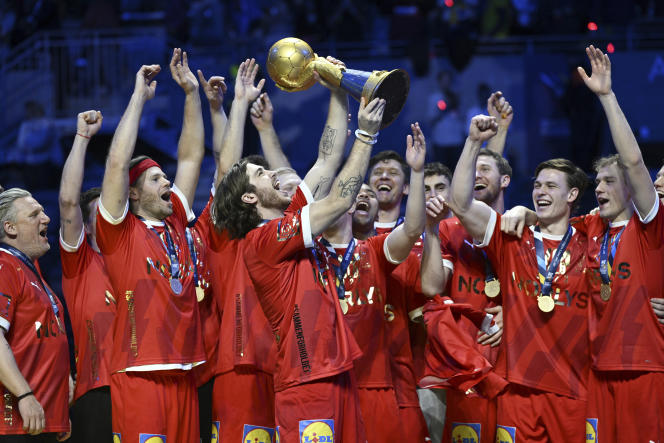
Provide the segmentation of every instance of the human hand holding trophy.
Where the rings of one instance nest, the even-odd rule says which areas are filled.
[[[388,71],[374,71],[370,72],[348,69],[342,64],[337,64],[316,55],[307,43],[297,38],[289,37],[277,41],[269,50],[267,61],[268,74],[280,89],[290,92],[301,91],[310,88],[316,81],[314,71],[325,82],[334,87],[341,87],[359,102],[363,96],[367,104],[377,97],[385,99],[387,103],[383,117],[381,128],[388,126],[397,118],[405,103],[409,89],[409,77],[406,71],[399,69]]]

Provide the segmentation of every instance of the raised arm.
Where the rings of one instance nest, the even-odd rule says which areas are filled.
[[[488,140],[486,148],[499,154],[503,155],[508,130],[513,118],[513,111],[511,106],[509,103],[504,97],[501,91],[497,91],[492,94],[487,101],[487,110],[490,116],[494,117],[498,125],[498,129],[496,135]]]
[[[186,198],[190,206],[193,202],[200,172],[200,168],[204,155],[204,128],[200,96],[198,91],[199,83],[188,65],[187,53],[175,47],[170,64],[170,69],[172,77],[185,93],[185,99],[182,129],[178,144],[177,167],[174,183]]]
[[[348,102],[347,93],[339,87],[335,87],[321,79],[318,73],[314,73],[315,78],[324,86],[328,88],[331,94],[327,120],[319,145],[317,161],[306,175],[304,181],[312,192],[314,198],[318,200],[326,196],[331,188],[332,180],[340,165],[343,157],[348,123],[347,117],[348,111]],[[327,60],[334,64],[344,67],[346,66],[340,61],[328,55]]]
[[[83,178],[86,151],[91,137],[95,135],[101,127],[102,115],[100,111],[91,110],[79,113],[77,119],[77,131],[72,148],[63,168],[59,193],[60,225],[60,233],[65,243],[69,245],[77,245],[84,224],[79,204],[80,194]]]
[[[157,83],[154,78],[160,71],[160,65],[143,65],[136,75],[135,88],[128,105],[117,127],[113,137],[107,158],[105,171],[102,186],[101,201],[103,206],[113,218],[120,218],[123,214],[127,203],[129,186],[128,165],[134,151],[141,115],[145,102],[154,97]]]
[[[614,144],[623,164],[626,168],[626,174],[631,191],[633,203],[642,218],[649,214],[657,198],[653,182],[643,160],[640,148],[611,88],[611,64],[608,55],[591,45],[585,50],[590,60],[592,71],[590,78],[582,67],[576,68],[589,89],[595,93],[598,97],[607,117]]]
[[[418,240],[424,229],[425,223],[424,168],[426,153],[426,141],[418,123],[411,124],[412,135],[407,135],[406,161],[411,169],[409,189],[404,223],[400,225],[389,234],[386,241],[391,261],[400,262],[406,259],[416,241]]]
[[[213,76],[206,80],[201,70],[197,71],[200,84],[203,88],[204,93],[208,101],[211,115],[213,154],[216,162],[221,153],[221,147],[227,123],[227,117],[223,107],[223,99],[227,89],[224,77],[218,76]]]
[[[254,102],[251,107],[250,114],[252,123],[258,131],[263,154],[268,162],[270,169],[275,170],[282,167],[291,167],[290,163],[283,151],[273,124],[273,106],[267,93],[263,92]]]
[[[473,199],[473,190],[475,182],[476,164],[477,156],[483,142],[497,133],[497,125],[494,118],[482,115],[477,115],[471,120],[470,129],[461,155],[455,168],[451,186],[451,197],[448,204],[452,210],[462,223],[469,234],[476,240],[483,240],[492,210],[487,204]]]
[[[421,278],[421,286],[423,294],[430,297],[443,293],[452,274],[452,270],[447,267],[443,266],[439,235],[439,224],[445,215],[446,204],[443,198],[437,195],[427,201],[426,208],[426,222],[420,274]]]
[[[380,127],[385,107],[385,100],[377,98],[373,100],[367,105],[362,97],[358,117],[358,127],[371,136],[361,135],[357,136],[347,160],[332,184],[331,190],[325,198],[311,203],[309,216],[312,235],[315,236],[321,233],[340,216],[352,206],[366,174],[372,146],[376,141],[375,137]],[[345,139],[345,132],[341,134]]]
[[[216,159],[217,173],[217,181],[215,187],[219,183],[224,175],[230,168],[235,163],[240,160],[243,150],[245,121],[250,104],[259,96],[265,82],[265,79],[260,80],[258,84],[254,86],[254,81],[258,71],[258,66],[253,58],[246,60],[240,64],[237,75],[235,80],[234,95],[228,122],[221,146],[221,151],[219,155]]]

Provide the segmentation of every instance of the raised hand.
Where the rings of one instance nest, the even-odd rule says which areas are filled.
[[[426,226],[431,227],[439,226],[440,221],[444,219],[449,209],[446,203],[444,197],[437,195],[428,200],[426,203]]]
[[[259,95],[265,83],[265,79],[260,80],[257,85],[254,85],[254,81],[258,71],[259,66],[256,63],[254,58],[246,60],[240,64],[235,83],[235,99],[241,99],[249,103],[253,102]]]
[[[335,86],[324,80],[314,68],[313,76],[315,80],[323,86],[333,91],[340,89],[340,86]],[[331,56],[327,56],[325,59],[329,62],[341,68],[343,70],[347,69],[345,63]]]
[[[491,347],[495,347],[499,345],[503,334],[503,313],[502,306],[496,306],[494,307],[486,308],[485,311],[493,315],[495,325],[499,327],[498,331],[491,335],[486,335],[488,334],[482,332],[478,332],[478,343],[482,345],[490,345]]]
[[[174,48],[172,58],[170,64],[170,69],[172,77],[175,81],[185,92],[187,94],[197,91],[199,85],[195,75],[191,71],[188,65],[187,53],[182,51],[180,48]]]
[[[78,114],[77,121],[77,134],[81,135],[85,137],[89,138],[96,134],[100,129],[103,117],[100,111],[90,110]]]
[[[206,80],[201,70],[197,70],[200,85],[203,87],[204,94],[208,100],[210,107],[215,110],[220,110],[223,104],[224,96],[227,90],[227,86],[225,83],[225,78],[220,76],[213,76]]]
[[[472,118],[469,131],[469,137],[472,141],[483,142],[491,138],[497,133],[498,125],[495,118],[483,115],[478,115]]]
[[[365,131],[373,136],[378,133],[381,124],[386,103],[385,99],[375,98],[368,104],[366,104],[366,100],[362,96],[358,116],[358,128]]]
[[[608,55],[603,53],[601,50],[591,45],[585,49],[592,68],[591,77],[588,76],[583,68],[579,66],[577,70],[587,87],[597,95],[606,95],[611,93],[611,64]]]
[[[495,117],[499,127],[507,127],[511,124],[513,117],[513,111],[511,106],[507,100],[504,97],[501,91],[493,92],[487,101],[487,110],[490,116]]]
[[[161,69],[159,65],[155,64],[151,65],[143,65],[139,70],[136,75],[134,94],[146,101],[152,99],[155,94],[157,83],[154,79]]]
[[[250,112],[251,120],[258,131],[263,130],[272,126],[273,118],[273,106],[269,98],[268,94],[264,92],[255,100],[251,107]]]
[[[528,225],[528,208],[521,206],[517,206],[505,212],[501,217],[501,231],[506,234],[516,236],[521,239],[521,237],[525,226]]]
[[[413,171],[418,172],[423,171],[426,155],[426,141],[418,122],[411,124],[412,135],[408,134],[407,138],[406,161]]]

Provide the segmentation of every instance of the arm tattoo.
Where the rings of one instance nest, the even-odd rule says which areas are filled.
[[[331,177],[322,176],[319,181],[314,188],[312,193],[314,200],[318,200],[324,197],[329,191],[331,183]]]
[[[337,130],[328,126],[326,126],[323,133],[320,143],[319,148],[319,154],[321,154],[323,158],[325,158],[330,155],[331,155],[336,137]]]
[[[341,180],[338,185],[339,189],[339,196],[343,198],[356,195],[360,188],[362,184],[362,177],[358,175],[353,177],[350,177],[346,180]]]

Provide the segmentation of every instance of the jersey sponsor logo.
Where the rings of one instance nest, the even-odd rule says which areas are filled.
[[[585,434],[586,438],[586,443],[597,443],[597,434],[598,418],[586,418],[586,430]]]
[[[384,309],[385,318],[387,322],[390,322],[394,321],[395,317],[395,307],[390,304],[385,304]]]
[[[213,421],[212,423],[211,436],[211,443],[218,443],[219,441],[220,425],[220,421]]]
[[[283,219],[278,223],[277,232],[277,241],[285,241],[299,234],[300,230],[300,211],[298,211],[296,216],[289,219]]]
[[[516,443],[516,427],[497,425],[496,432],[496,443]]]
[[[299,422],[299,427],[300,443],[334,443],[334,420],[324,419],[322,420],[303,420]]]
[[[164,435],[158,434],[154,434],[140,433],[139,436],[139,443],[166,443],[166,436]]]
[[[452,423],[452,431],[451,429],[452,441],[454,443],[480,443],[481,428],[481,424],[477,423]]]
[[[121,435],[120,433],[113,433],[113,443],[120,443],[122,442]]]
[[[278,425],[275,429],[274,439],[274,443],[280,443],[280,434],[279,427]]]
[[[570,291],[566,289],[562,291],[558,288],[554,287],[552,290],[552,294],[556,305],[567,307],[575,307],[579,309],[585,309],[588,305],[589,294],[585,292]],[[538,297],[541,293],[541,284],[538,280],[522,279],[515,279],[513,274],[512,278],[516,280],[517,287],[520,291],[524,292],[526,296],[533,297]]]
[[[38,339],[55,337],[58,337],[60,334],[59,328],[56,319],[49,319],[48,324],[43,324],[39,322],[35,322],[35,327],[36,335]]]
[[[243,431],[243,443],[273,443],[274,430],[271,428],[244,424]]]

